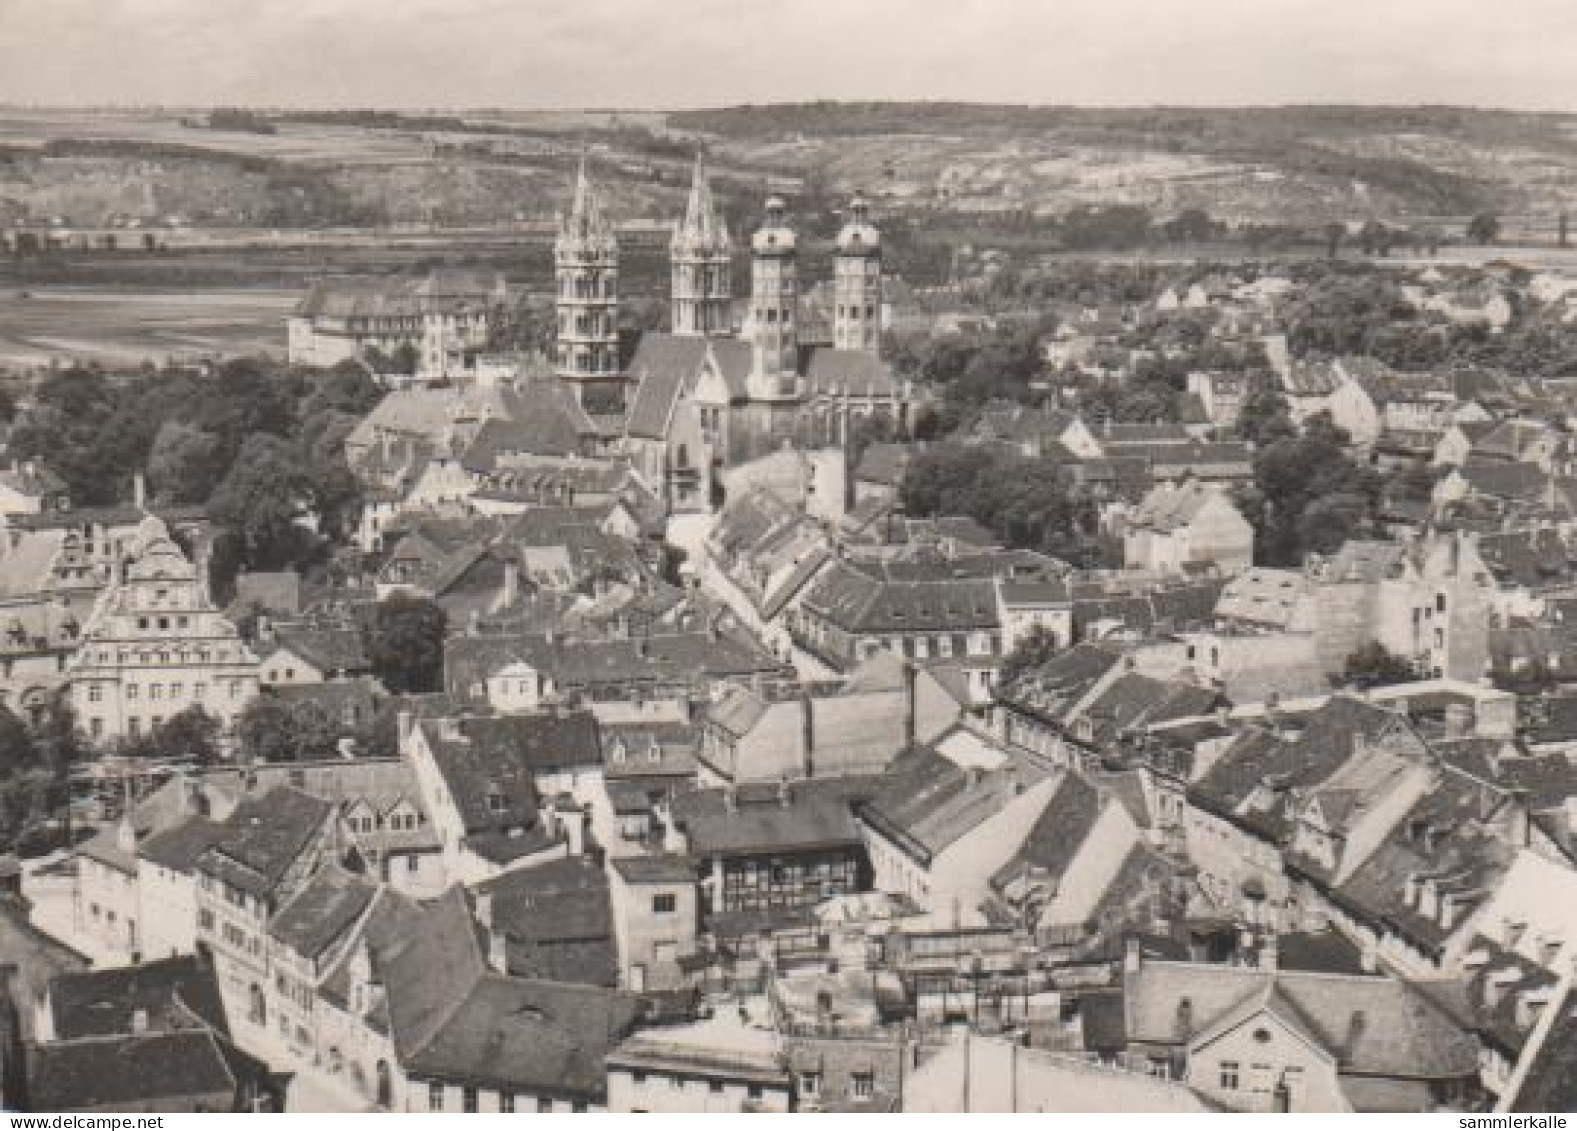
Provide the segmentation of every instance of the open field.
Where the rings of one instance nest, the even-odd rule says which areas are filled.
[[[20,292],[10,288],[0,292],[0,366],[31,368],[55,361],[80,360],[120,365],[257,352],[283,353],[285,316],[299,295],[293,290],[207,290],[175,292],[49,288]]]

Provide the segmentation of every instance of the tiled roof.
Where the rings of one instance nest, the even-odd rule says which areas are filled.
[[[485,1082],[490,1086],[508,1086],[525,1093],[600,1101],[606,1097],[606,1057],[610,1048],[632,1030],[639,1015],[639,1000],[632,994],[598,987],[485,974],[475,981],[441,1026],[403,1061],[407,1074],[417,1078]]]
[[[199,857],[197,868],[256,896],[268,898],[289,869],[334,813],[330,804],[289,786],[278,786],[260,797],[245,798],[223,823],[227,833]]]
[[[318,870],[297,893],[271,917],[268,929],[271,937],[302,957],[315,960],[358,922],[373,898],[377,888],[360,876],[332,864]]]
[[[1188,963],[1149,962],[1123,979],[1127,1040],[1165,1045],[1187,1044],[1232,1018],[1266,1008],[1301,1032],[1336,1060],[1342,1073],[1417,1079],[1459,1079],[1477,1074],[1478,1042],[1435,1003],[1405,982],[1390,978],[1284,971],[1270,972],[1238,967]],[[1188,1021],[1180,1027],[1180,1012]]]
[[[998,628],[995,587],[989,578],[939,576],[923,580],[896,580],[877,567],[861,568],[845,561],[836,561],[810,586],[801,603],[850,633],[890,633],[989,630]]]
[[[991,879],[992,886],[999,889],[1012,879],[1030,872],[1059,885],[1103,809],[1101,792],[1078,773],[1066,773],[1057,788],[1016,853]]]
[[[855,469],[855,479],[859,482],[879,484],[895,488],[900,485],[916,450],[911,444],[879,443],[867,444]]]
[[[688,856],[676,854],[616,857],[610,860],[610,865],[628,883],[636,884],[651,883],[693,883],[696,879],[695,865]]]
[[[751,362],[751,346],[743,340],[687,337],[652,332],[643,335],[626,370],[626,378],[635,384],[626,425],[627,434],[633,437],[651,439],[666,439],[670,419],[675,404],[689,381],[699,374],[709,349],[716,362],[733,399],[743,398]]]
[[[218,1096],[232,1103],[237,1083],[219,1039],[204,1028],[180,1031],[76,1040],[30,1046],[26,1056],[29,1105],[37,1111],[140,1110],[175,1110],[184,1098]]]
[[[181,823],[149,836],[138,845],[137,856],[171,870],[183,873],[191,872],[199,858],[208,847],[217,843],[227,835],[226,826],[202,816],[191,816]]]
[[[601,759],[595,719],[585,712],[557,716],[468,717],[457,720],[423,721],[420,727],[462,819],[468,840],[490,834],[507,834],[511,831],[536,827],[538,798],[534,775],[541,769],[577,765],[600,766]]]
[[[371,666],[361,632],[349,627],[298,623],[274,626],[273,641],[277,647],[288,650],[328,676],[340,673],[354,674],[369,671]]]
[[[1017,793],[1017,775],[968,770],[928,748],[905,755],[891,770],[891,784],[860,808],[861,819],[926,863],[1003,809]]]
[[[736,787],[734,808],[729,808],[726,789],[701,790],[676,796],[673,802],[674,822],[686,832],[692,854],[698,857],[743,855],[834,847],[856,847],[862,840],[850,806],[854,801],[870,796],[880,779],[850,777],[796,782],[788,789],[786,804],[778,787]]]
[[[141,1013],[150,1031],[185,1029],[206,1025],[222,1033],[228,1029],[218,983],[211,965],[196,955],[184,955],[130,967],[62,974],[49,982],[49,1007],[56,1040],[132,1034],[134,1013]]]

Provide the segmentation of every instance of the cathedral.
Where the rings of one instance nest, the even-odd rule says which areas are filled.
[[[554,250],[557,303],[556,367],[559,378],[575,389],[618,383],[625,390],[624,446],[635,465],[675,512],[706,510],[715,498],[719,471],[786,446],[821,447],[843,444],[853,421],[879,415],[907,428],[915,407],[914,390],[882,360],[882,240],[863,199],[855,198],[836,241],[831,342],[811,342],[802,333],[796,234],[780,197],[767,200],[762,225],[751,238],[749,296],[741,326],[734,328],[733,245],[698,157],[684,215],[670,241],[671,286],[670,331],[643,334],[628,364],[621,367],[618,330],[619,243],[583,161],[576,177],[570,211],[561,218]]]

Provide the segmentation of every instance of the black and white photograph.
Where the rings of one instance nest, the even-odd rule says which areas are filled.
[[[1248,1115],[1434,1113],[1436,1126],[1562,1128],[1577,1091],[1577,5],[1553,0],[0,0],[0,1108],[126,1131],[197,1113],[702,1113]]]

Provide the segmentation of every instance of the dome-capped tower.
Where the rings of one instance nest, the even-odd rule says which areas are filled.
[[[685,215],[671,239],[671,325],[673,334],[694,337],[712,337],[725,335],[730,331],[731,275],[731,243],[726,226],[714,203],[701,158],[698,153]]]
[[[839,349],[879,353],[882,330],[882,285],[880,232],[870,221],[868,204],[863,196],[856,195],[850,204],[849,219],[837,236],[834,275],[835,304],[834,317],[834,346]]]
[[[752,345],[752,396],[761,399],[789,399],[797,394],[798,314],[798,295],[795,233],[785,219],[786,205],[775,195],[767,200],[764,224],[753,234],[751,294],[745,334]]]
[[[588,177],[584,156],[578,169],[570,212],[560,216],[554,251],[557,288],[557,369],[561,379],[579,384],[619,377],[618,320],[618,243],[605,213],[599,193]]]

